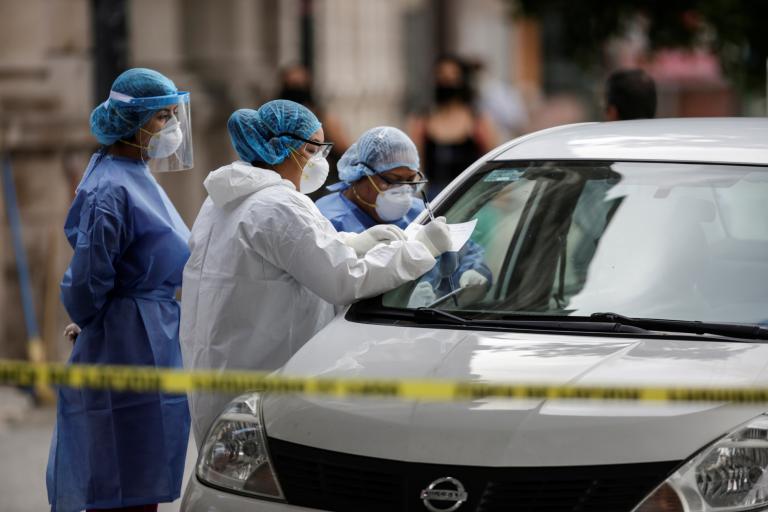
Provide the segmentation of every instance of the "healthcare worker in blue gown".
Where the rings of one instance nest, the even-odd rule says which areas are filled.
[[[419,157],[414,143],[405,133],[395,127],[381,126],[366,131],[342,156],[338,164],[338,174],[342,181],[326,188],[335,192],[318,199],[316,204],[321,213],[328,218],[339,232],[360,232],[380,224],[393,224],[403,229],[414,220],[425,208],[425,204],[415,193],[427,182],[419,171]],[[491,281],[491,273],[484,261],[483,248],[470,240],[460,251],[443,253],[438,259],[438,263],[416,285],[408,303],[409,307],[427,306],[438,298],[458,288],[472,288],[462,292],[463,303],[479,299],[487,290]]]
[[[79,329],[69,362],[73,364],[134,365],[177,368],[182,366],[178,336],[180,308],[174,296],[182,281],[182,270],[188,258],[188,229],[150,171],[165,171],[191,168],[192,162],[188,92],[179,92],[173,82],[154,70],[136,68],[126,71],[115,80],[108,99],[93,110],[90,119],[91,131],[103,147],[91,158],[65,222],[65,233],[74,252],[61,284],[61,298],[69,315]],[[53,435],[46,477],[49,500],[53,511],[110,510],[153,511],[159,502],[169,502],[179,498],[190,423],[186,396],[158,392],[136,393],[63,387],[59,389],[56,427]]]

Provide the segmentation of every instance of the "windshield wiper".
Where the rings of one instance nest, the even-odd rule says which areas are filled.
[[[596,322],[581,318],[551,316],[493,319],[487,319],[465,318],[447,311],[430,307],[423,307],[411,310],[414,320],[421,323],[438,323],[478,328],[492,328],[552,331],[608,332],[623,333],[648,334],[648,330],[641,327],[613,321],[603,322]]]
[[[607,321],[654,331],[664,331],[697,334],[702,335],[706,334],[747,339],[755,339],[768,340],[768,329],[757,324],[736,324],[693,321],[627,317],[613,312],[595,312],[589,318],[598,321]]]

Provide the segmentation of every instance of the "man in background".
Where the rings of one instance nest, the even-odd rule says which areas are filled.
[[[656,89],[653,79],[644,71],[640,69],[627,69],[614,71],[607,80],[605,91],[605,106],[604,115],[606,121],[611,121],[650,118],[655,117],[657,100]]]

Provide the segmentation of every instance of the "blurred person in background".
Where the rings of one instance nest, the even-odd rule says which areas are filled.
[[[280,87],[277,98],[293,101],[303,105],[316,114],[322,125],[326,137],[334,142],[328,157],[330,172],[329,177],[332,182],[336,182],[338,177],[336,171],[338,161],[349,146],[350,142],[340,118],[327,109],[318,104],[313,89],[313,84],[311,74],[305,66],[297,63],[283,67],[280,73]],[[314,200],[328,193],[323,187],[308,196]]]
[[[438,59],[434,68],[434,106],[424,115],[412,117],[408,122],[408,133],[416,145],[422,158],[424,171],[429,180],[428,197],[431,199],[451,181],[481,156],[494,147],[497,142],[494,128],[489,118],[475,109],[475,99],[469,67],[459,58],[451,56],[444,56]]]
[[[193,225],[190,243],[191,255],[184,270],[181,336],[185,367],[192,369],[240,369],[272,371],[280,367],[335,316],[335,307],[391,290],[428,272],[435,264],[437,257],[451,248],[450,236],[443,218],[427,224],[414,241],[408,241],[400,228],[390,225],[376,225],[359,233],[338,233],[306,195],[322,187],[327,176],[327,156],[332,143],[326,142],[320,121],[309,109],[290,100],[273,100],[256,110],[242,109],[233,113],[228,122],[229,135],[240,159],[210,173],[203,184],[209,193]],[[233,396],[199,392],[190,396],[194,435],[199,448],[210,425]]]
[[[333,193],[319,199],[316,204],[321,213],[328,218],[338,231],[360,233],[376,225],[389,224],[404,228],[414,220],[425,208],[425,203],[415,195],[427,182],[419,171],[419,156],[414,144],[405,133],[395,127],[381,126],[366,131],[344,154],[339,162],[338,169],[341,182],[328,187]],[[476,296],[486,291],[490,283],[491,274],[484,262],[484,252],[480,246],[470,241],[459,251],[445,253],[439,257],[437,265],[421,278],[421,286],[411,302],[412,307],[425,306],[436,299],[437,295],[451,292],[449,275],[461,288],[476,288]]]
[[[149,170],[168,171],[192,167],[192,155],[188,92],[179,92],[172,81],[156,71],[138,68],[125,71],[115,80],[108,99],[93,110],[90,119],[91,132],[103,146],[90,160],[63,228],[74,253],[61,284],[61,299],[73,323],[65,332],[75,343],[68,363],[149,366],[178,369],[182,366],[178,335],[180,310],[175,296],[189,252],[187,244],[189,230]],[[50,505],[55,512],[77,512],[84,510],[157,511],[157,503],[174,501],[180,494],[190,422],[186,396],[161,393],[135,393],[61,387],[58,391],[57,419],[51,445],[46,479]]]
[[[606,81],[604,103],[604,116],[606,121],[612,121],[651,118],[655,117],[657,101],[656,87],[653,79],[644,71],[640,69],[625,69],[613,72]]]

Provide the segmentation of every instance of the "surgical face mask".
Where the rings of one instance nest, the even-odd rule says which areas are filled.
[[[400,219],[408,212],[411,207],[414,187],[409,185],[404,185],[398,186],[385,190],[381,190],[370,176],[367,176],[369,180],[378,193],[376,200],[375,209],[376,213],[381,220],[388,222]]]
[[[437,85],[435,88],[435,101],[439,104],[444,104],[456,100],[463,102],[470,102],[470,91],[465,87],[461,85]]]
[[[329,162],[324,158],[315,158],[307,161],[306,165],[303,167],[302,172],[299,191],[305,194],[309,194],[321,188],[327,179],[329,172]]]
[[[151,158],[166,158],[175,153],[182,143],[183,135],[180,124],[176,118],[174,118],[168,122],[164,128],[159,131],[152,134],[147,146],[147,155]]]
[[[383,220],[388,222],[400,219],[410,210],[412,202],[413,193],[413,187],[404,185],[393,189],[389,189],[378,194],[375,206],[375,210],[378,216]]]

